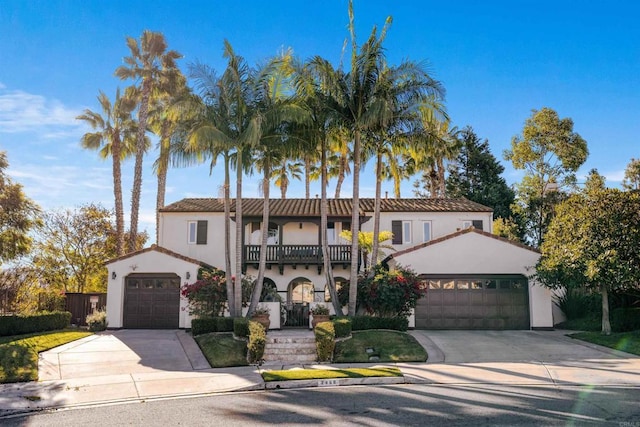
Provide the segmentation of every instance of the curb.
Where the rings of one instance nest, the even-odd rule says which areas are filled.
[[[404,376],[400,376],[396,377],[377,377],[355,378],[314,379],[302,380],[273,381],[265,382],[265,389],[267,390],[290,389],[320,387],[331,387],[357,385],[377,385],[400,384],[405,384],[406,382]]]

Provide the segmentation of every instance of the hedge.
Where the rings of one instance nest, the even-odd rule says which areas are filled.
[[[266,331],[263,325],[254,321],[248,321],[249,339],[247,346],[248,353],[247,354],[247,359],[249,363],[259,363],[263,359],[266,342]]]
[[[70,326],[71,317],[71,313],[56,311],[58,312],[43,313],[32,315],[22,315],[0,316],[0,336],[8,336],[63,329]]]
[[[335,347],[335,340],[336,334],[333,322],[321,322],[316,325],[314,331],[316,342],[317,357],[319,362],[329,362],[332,360]]]
[[[408,319],[405,317],[384,317],[362,316],[355,316],[350,318],[352,323],[352,331],[375,329],[386,329],[402,331],[408,331]]]
[[[614,332],[625,332],[637,330],[640,330],[640,308],[618,308],[611,311],[611,327]]]
[[[338,338],[342,338],[350,336],[352,331],[352,323],[350,318],[346,317],[338,317],[332,320],[334,326],[335,332],[335,336]]]
[[[206,318],[201,318],[193,319],[191,323],[191,331],[193,336],[199,335],[212,332],[230,332],[234,331],[234,318],[230,317],[210,317]]]
[[[237,317],[239,318],[234,318],[233,323],[233,331],[235,336],[241,338],[245,338],[249,337],[250,332],[249,327],[249,319],[242,317]]]

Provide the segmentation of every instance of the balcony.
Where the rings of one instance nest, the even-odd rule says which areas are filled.
[[[295,269],[299,266],[303,266],[308,269],[311,266],[316,266],[320,275],[323,266],[322,249],[320,245],[267,245],[266,266],[269,270],[274,266],[278,267],[281,275],[283,274],[284,266],[291,266]],[[345,268],[351,264],[351,245],[329,245],[329,255],[332,266],[341,265]],[[250,265],[258,269],[260,258],[260,245],[245,245],[243,251],[243,272]]]

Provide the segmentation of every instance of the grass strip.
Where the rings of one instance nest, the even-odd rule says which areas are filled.
[[[362,331],[353,331],[352,338],[337,343],[335,353],[334,362],[339,363],[365,363],[370,362],[373,355],[377,358],[374,362],[424,362],[427,358],[427,354],[424,348],[416,341],[414,337],[405,332],[394,331],[390,330],[366,330]]]
[[[318,379],[362,378],[377,377],[401,377],[402,373],[398,368],[392,367],[377,367],[373,368],[359,368],[337,369],[305,369],[283,370],[266,371],[261,374],[265,382],[280,381]]]
[[[8,383],[28,381],[34,381],[38,379],[38,353],[79,339],[93,334],[92,332],[72,330],[64,330],[62,331],[52,331],[9,337],[3,337],[0,341],[0,383]]]
[[[608,336],[598,332],[583,332],[571,334],[569,335],[570,337],[595,344],[604,346],[621,351],[637,355],[640,355],[640,331],[634,331],[630,332],[614,333]]]
[[[239,366],[244,366],[248,365],[247,358],[247,342],[234,339],[232,333],[209,333],[194,337],[210,365],[215,368]]]

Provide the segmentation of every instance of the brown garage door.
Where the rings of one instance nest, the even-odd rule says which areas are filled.
[[[125,281],[125,292],[123,322],[123,328],[152,329],[171,329],[179,327],[180,299],[180,278],[174,274],[130,274]]]
[[[428,286],[427,295],[419,300],[415,312],[416,327],[430,329],[529,329],[528,280],[523,276],[495,276],[453,277],[424,276]]]

